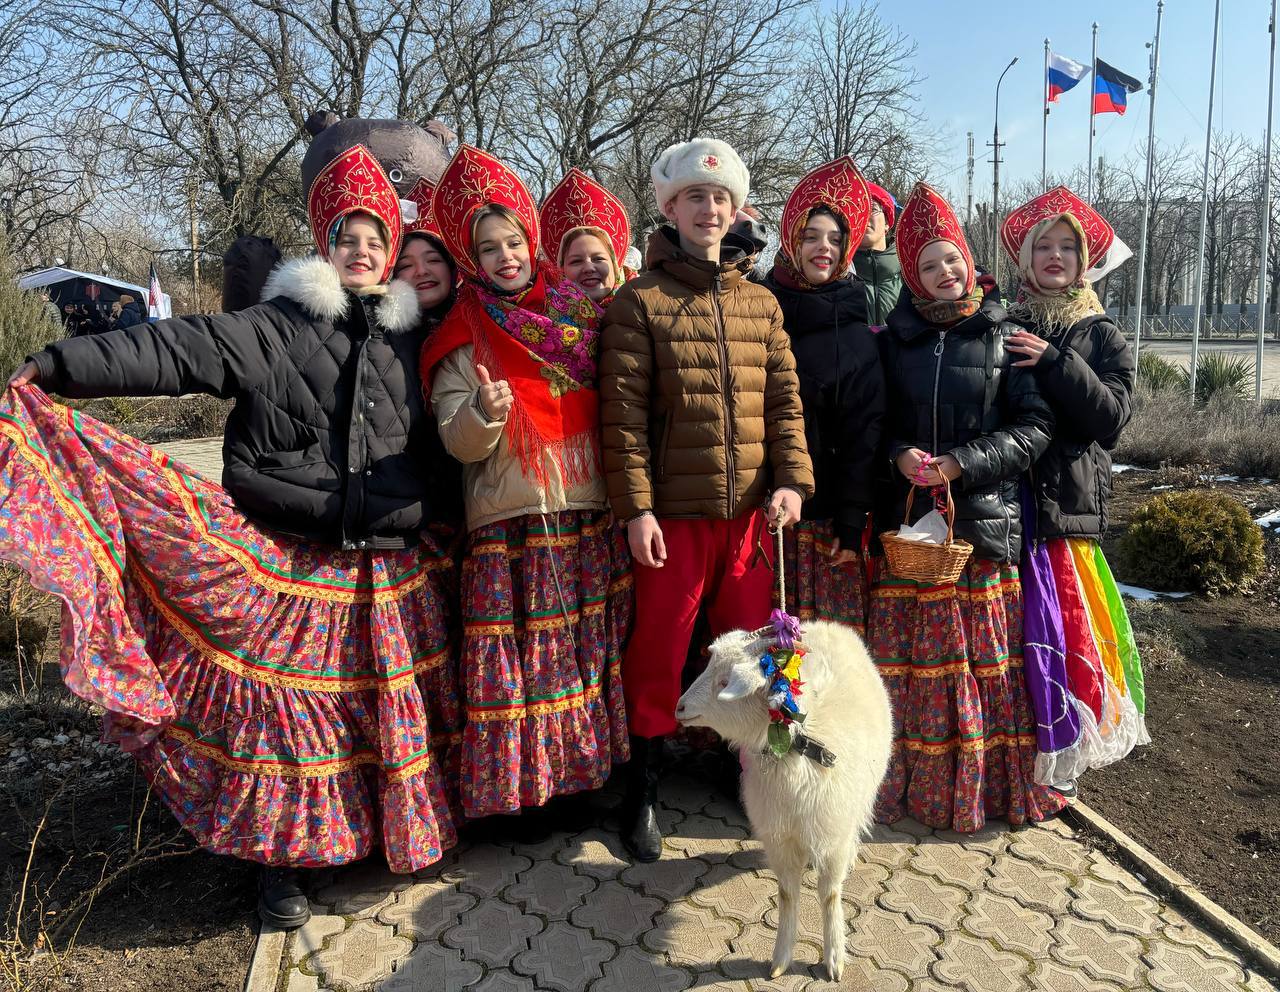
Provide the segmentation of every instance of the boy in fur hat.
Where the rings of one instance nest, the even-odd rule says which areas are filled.
[[[747,280],[756,246],[729,231],[749,192],[749,172],[735,151],[722,141],[700,138],[666,148],[651,169],[657,205],[669,223],[654,232],[647,243],[646,273],[622,287],[606,313],[599,361],[604,464],[612,509],[625,526],[635,563],[636,616],[623,668],[632,753],[623,840],[639,861],[658,859],[662,840],[655,814],[663,738],[674,730],[680,678],[700,605],[706,600],[712,637],[732,628],[754,629],[767,621],[771,607],[773,539],[766,530],[796,523],[803,500],[813,494],[813,473],[806,446],[795,364],[774,295]]]

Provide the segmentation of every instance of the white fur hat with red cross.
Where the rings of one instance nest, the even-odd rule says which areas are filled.
[[[674,144],[664,150],[650,169],[657,203],[660,212],[682,189],[697,185],[716,185],[728,189],[734,209],[742,207],[748,197],[750,176],[747,167],[731,146],[717,139],[698,137],[690,141]]]

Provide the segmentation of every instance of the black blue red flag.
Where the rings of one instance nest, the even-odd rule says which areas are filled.
[[[1143,90],[1143,84],[1137,79],[1122,72],[1101,59],[1095,61],[1094,81],[1093,114],[1111,113],[1124,114],[1127,108],[1127,95]]]

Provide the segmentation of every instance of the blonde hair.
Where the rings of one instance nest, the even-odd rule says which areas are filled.
[[[519,216],[511,208],[499,203],[488,203],[479,208],[472,217],[470,228],[471,239],[470,252],[475,261],[479,262],[476,244],[476,233],[481,222],[490,217],[497,217],[515,229],[524,238],[526,245],[530,244],[530,235],[526,226]]]
[[[615,281],[615,286],[619,286],[626,280],[621,261],[615,257],[613,246],[606,232],[600,228],[593,226],[579,226],[569,230],[562,236],[556,260],[557,267],[563,268],[564,260],[570,246],[578,239],[583,236],[590,236],[595,238],[603,244],[609,258]]]

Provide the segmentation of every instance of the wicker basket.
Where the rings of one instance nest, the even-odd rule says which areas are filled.
[[[943,545],[898,538],[898,530],[883,532],[881,539],[890,573],[896,577],[934,585],[953,583],[959,578],[973,550],[973,546],[968,542],[954,539],[955,508],[949,480],[945,480],[947,536]],[[909,523],[914,496],[917,486],[913,484],[907,498],[904,519],[904,527]]]

